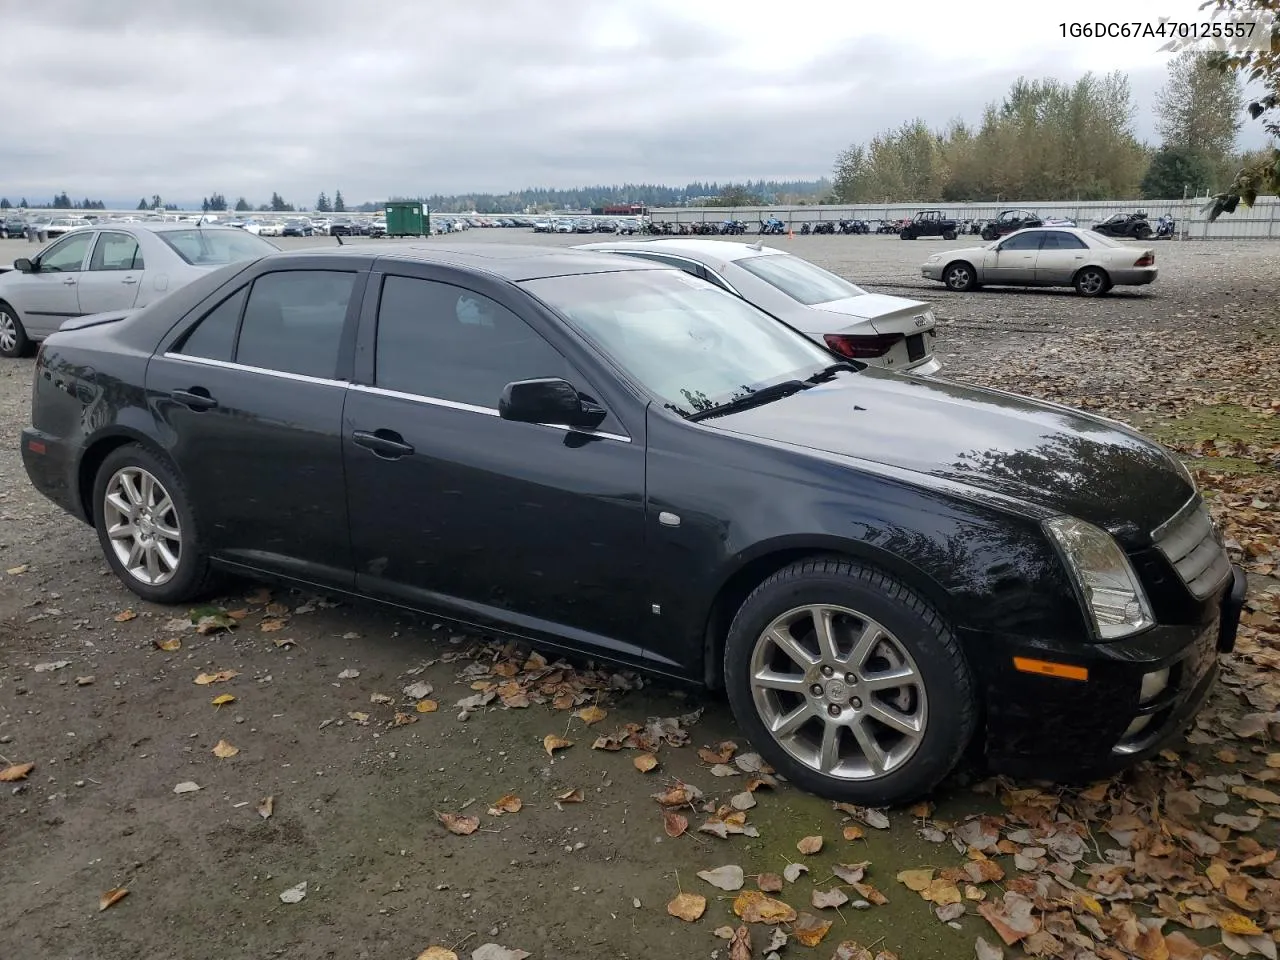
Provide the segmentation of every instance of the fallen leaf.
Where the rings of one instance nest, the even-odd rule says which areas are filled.
[[[513,794],[506,794],[499,798],[489,810],[490,815],[497,816],[509,813],[513,814],[519,812],[522,808],[523,804],[521,799],[517,796]]]
[[[943,878],[939,878],[932,881],[926,890],[921,892],[921,897],[940,906],[959,904],[962,899],[961,893],[954,882]]]
[[[12,764],[0,769],[0,782],[14,782],[25,779],[35,767],[35,763],[22,763],[18,764]]]
[[[1229,913],[1218,917],[1219,928],[1224,932],[1242,936],[1253,936],[1260,935],[1263,931],[1254,921],[1243,915],[1236,913]]]
[[[747,811],[758,805],[752,793],[747,790],[733,796],[730,801],[730,805],[736,810],[741,811]]]
[[[686,831],[688,827],[688,819],[683,815],[671,810],[664,810],[663,814],[665,833],[672,838],[677,838],[683,835]]]
[[[199,785],[193,781],[187,781],[177,784],[173,789],[174,794],[182,794],[195,792],[201,789]]]
[[[137,614],[131,609],[127,609],[113,616],[114,621],[118,623],[122,623],[130,621],[136,618]]]
[[[710,764],[727,764],[736,752],[738,748],[736,743],[727,741],[719,744],[715,751],[705,747],[700,748],[697,752],[700,759],[704,762]]]
[[[607,711],[595,705],[590,705],[574,712],[573,715],[589,726],[602,721],[607,715]]]
[[[831,960],[873,960],[873,956],[870,950],[853,940],[847,940],[841,942],[837,947]]]
[[[54,671],[62,669],[70,665],[70,660],[58,660],[58,661],[39,663],[34,666],[34,672],[41,673]]]
[[[367,713],[359,711],[350,711],[347,715],[348,718],[358,724],[363,726],[368,724],[370,720],[370,715]]]
[[[889,902],[887,897],[875,887],[869,883],[861,882],[853,884],[854,888],[858,893],[860,897],[875,905],[880,906],[886,905]]]
[[[697,921],[704,913],[706,908],[706,898],[698,894],[686,893],[681,893],[667,904],[667,910],[669,914],[687,922]]]
[[[729,891],[736,891],[742,888],[744,881],[744,873],[741,867],[736,865],[727,865],[710,870],[699,871],[697,875],[710,884],[722,890]]]
[[[378,692],[370,693],[369,702],[378,705],[393,705],[395,701],[393,697]]]
[[[295,904],[300,902],[306,897],[307,889],[307,882],[303,881],[298,884],[282,892],[279,896],[280,901],[287,904]]]
[[[807,836],[798,841],[796,846],[800,853],[804,855],[812,855],[816,854],[822,849],[823,843],[823,837],[815,835],[813,836]]]
[[[234,702],[237,700],[236,696],[229,694],[223,694],[212,698],[211,705],[218,707]]]
[[[223,739],[218,742],[211,752],[218,758],[223,759],[234,757],[239,753],[239,749]]]
[[[783,888],[783,878],[777,874],[771,873],[762,873],[757,876],[756,881],[757,886],[762,892],[773,893],[781,892]]]
[[[935,908],[935,914],[939,920],[944,923],[951,923],[958,920],[965,915],[966,911],[965,906],[961,903],[950,903]]]
[[[788,933],[777,927],[773,927],[770,937],[764,948],[767,953],[775,953],[785,947],[789,939]]]
[[[476,817],[451,813],[441,813],[436,811],[437,818],[446,828],[449,832],[462,836],[472,835],[479,827],[480,820]]]
[[[260,623],[260,632],[277,632],[283,629],[287,626],[287,621],[274,618],[265,618]]]
[[[212,674],[202,673],[197,676],[194,682],[200,685],[207,685],[215,683],[225,682],[238,676],[239,672],[232,670],[224,670]]]
[[[1264,788],[1253,786],[1240,786],[1232,788],[1232,792],[1246,799],[1257,803],[1280,804],[1280,794]]]
[[[658,761],[657,757],[649,753],[640,753],[633,760],[633,764],[637,770],[643,773],[650,772],[658,766]]]
[[[274,797],[269,795],[261,799],[257,805],[256,809],[260,817],[264,819],[268,819],[273,815],[274,807]]]
[[[822,919],[807,913],[802,913],[795,922],[792,931],[792,936],[806,947],[816,947],[828,933],[832,926],[832,921]]]
[[[653,799],[657,800],[662,806],[682,806],[693,802],[702,796],[701,791],[697,788],[682,782],[678,782],[663,792],[653,795]]]
[[[128,893],[127,888],[114,888],[107,891],[100,896],[98,908],[100,912],[105,910],[122,900]]]
[[[748,923],[761,923],[770,924],[795,922],[797,916],[796,911],[784,902],[766,896],[758,890],[748,890],[740,894],[733,902],[734,913]]]
[[[572,741],[560,737],[549,733],[543,740],[544,749],[549,756],[554,756],[555,751],[559,750],[566,749],[572,746]]]
[[[415,700],[421,700],[430,696],[433,692],[433,685],[424,681],[418,681],[403,688],[403,692],[406,697]]]
[[[800,863],[789,863],[782,874],[788,883],[796,883],[801,874],[810,872],[808,866]]]
[[[278,648],[286,648],[297,645],[297,641],[295,639],[286,637],[280,637],[278,638],[274,638],[272,642]]]
[[[5,571],[8,575],[15,576],[23,574],[27,572],[29,568],[28,564],[24,564],[9,568]]]
[[[934,806],[930,801],[921,801],[908,808],[908,812],[914,817],[922,819],[927,819],[933,814]]]
[[[495,943],[487,943],[473,951],[471,955],[471,960],[525,960],[532,955],[527,952],[519,949],[503,947]]]
[[[975,944],[975,952],[977,960],[1004,960],[1004,953],[1002,947],[990,943],[981,937],[977,937]]]
[[[342,670],[338,675],[338,680],[355,679],[360,676],[360,671],[352,668]]]
[[[1214,816],[1213,822],[1239,832],[1250,832],[1256,829],[1262,822],[1260,817],[1254,816],[1239,816],[1220,813]]]
[[[417,960],[459,960],[458,955],[453,951],[441,946],[437,946],[433,945],[418,955]]]
[[[584,803],[584,792],[579,788],[573,788],[557,796],[557,801],[561,803]]]
[[[752,954],[750,931],[746,924],[741,924],[733,933],[729,945],[729,960],[751,960]]]
[[[1214,861],[1205,871],[1206,876],[1210,881],[1215,889],[1220,889],[1223,884],[1229,877],[1229,870],[1225,864],[1220,861]]]
[[[843,828],[843,838],[847,841],[855,841],[864,837],[865,833],[862,827],[855,825],[848,825]]]
[[[813,907],[818,909],[837,908],[847,903],[850,897],[837,887],[826,891],[814,890],[811,896],[811,903]]]
[[[171,638],[167,639],[158,639],[154,641],[155,647],[165,652],[174,652],[180,650],[182,646],[182,642],[180,638]]]
[[[414,715],[397,711],[394,716],[390,726],[394,727],[398,727],[418,722],[418,718]]]
[[[723,925],[713,930],[713,935],[719,939],[730,940],[733,938],[735,931],[733,927],[729,925]]]
[[[915,892],[921,892],[927,890],[933,879],[934,871],[930,869],[915,869],[898,872],[896,879]]]
[[[979,912],[991,925],[1006,944],[1012,946],[1040,929],[1040,922],[1033,913],[1032,901],[1011,892],[1005,894],[1004,900],[981,902],[978,907]]]
[[[438,711],[439,705],[437,701],[429,699],[418,700],[415,706],[415,710],[419,713],[432,713]]]
[[[209,616],[205,616],[193,621],[197,633],[203,635],[210,635],[225,630],[229,630],[237,627],[237,621],[223,612]]]

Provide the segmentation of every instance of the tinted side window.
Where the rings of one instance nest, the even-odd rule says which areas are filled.
[[[390,276],[384,280],[379,309],[375,361],[375,385],[389,389],[496,409],[503,388],[511,381],[542,377],[573,377],[566,361],[539,334],[508,309],[481,295],[445,283]]]
[[[204,316],[186,337],[179,351],[186,355],[230,362],[233,358],[236,333],[242,310],[248,291],[248,287],[242,287]]]
[[[235,356],[237,363],[273,370],[322,378],[335,377],[340,344],[348,306],[355,279],[354,272],[317,271],[284,271],[262,275],[253,284],[245,310]]]
[[[89,270],[93,271],[110,270],[119,270],[124,271],[145,269],[137,240],[127,234],[112,232],[102,232],[99,237],[90,260]]]
[[[1087,245],[1079,238],[1071,234],[1059,232],[1049,232],[1044,235],[1043,250],[1058,250],[1087,249]]]
[[[1029,232],[1010,237],[1001,247],[1001,251],[1029,251],[1038,249],[1041,242],[1041,234],[1037,232]]]

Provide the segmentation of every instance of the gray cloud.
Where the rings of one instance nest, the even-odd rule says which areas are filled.
[[[18,6],[15,0],[3,15],[8,49],[44,52],[39,72],[9,71],[0,140],[0,195],[45,199],[57,190],[121,201],[146,194],[189,201],[215,190],[261,203],[274,189],[300,203],[340,187],[351,201],[422,192],[500,191],[534,185],[815,177],[827,174],[840,148],[918,115],[939,127],[957,115],[976,122],[984,103],[1001,96],[1015,76],[1080,75],[1062,48],[1022,42],[1028,53],[1017,65],[992,65],[979,44],[960,43],[948,54],[912,58],[910,37],[824,39],[820,28],[784,37],[785,18],[770,7],[758,30],[730,20],[696,19],[695,3],[581,0],[360,0],[143,0],[121,5],[92,0],[54,0]],[[1164,74],[1154,65],[1131,72],[1142,137],[1154,138],[1148,105]]]

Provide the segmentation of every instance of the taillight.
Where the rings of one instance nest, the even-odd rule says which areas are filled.
[[[1135,267],[1140,267],[1153,266],[1155,262],[1154,253],[1147,253],[1138,259],[1134,264]]]
[[[891,334],[860,336],[839,334],[824,334],[824,341],[829,348],[840,355],[853,359],[869,359],[883,356],[894,346],[905,339],[905,334]]]

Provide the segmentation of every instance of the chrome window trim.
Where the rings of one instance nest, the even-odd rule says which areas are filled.
[[[495,417],[500,417],[498,409],[483,406],[361,384],[350,384],[349,389],[360,392],[455,410]],[[560,424],[542,423],[538,425],[568,432],[574,432],[624,443],[632,443],[631,438],[627,436]]]
[[[346,381],[329,378],[316,377],[220,360],[178,353],[169,351],[163,354],[163,358],[212,367],[266,375],[295,381],[320,385],[329,385],[345,387],[349,385]]]

